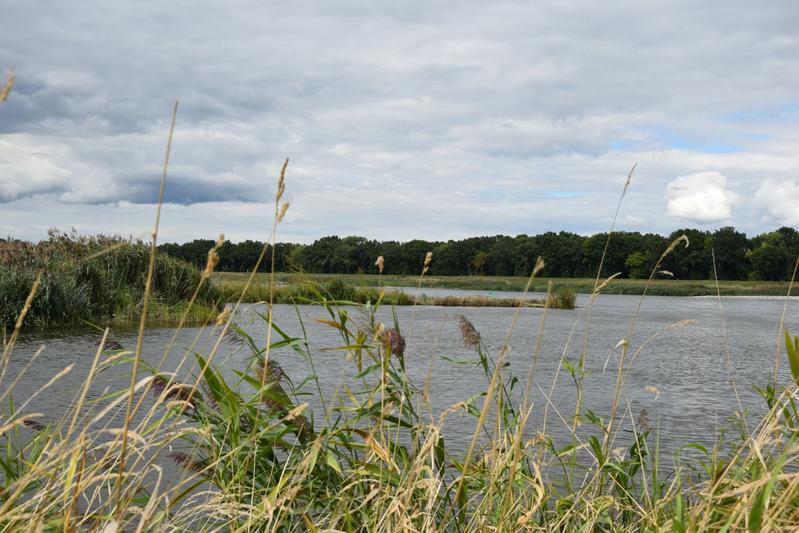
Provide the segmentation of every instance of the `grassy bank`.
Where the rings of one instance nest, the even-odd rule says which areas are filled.
[[[51,232],[50,239],[34,244],[18,241],[0,241],[0,321],[8,330],[13,327],[29,293],[38,279],[38,289],[25,318],[25,327],[48,327],[93,322],[106,324],[132,321],[140,317],[150,251],[145,244],[104,237],[82,237]],[[154,322],[176,322],[184,313],[200,281],[200,275],[195,266],[162,254],[158,259],[153,275],[151,308],[148,315]],[[205,283],[198,289],[197,298],[188,315],[190,320],[199,321],[216,316],[220,295],[211,284]]]
[[[562,289],[555,292],[547,299],[490,298],[483,296],[430,296],[422,294],[416,296],[412,293],[392,290],[384,290],[378,287],[356,286],[351,284],[351,278],[346,281],[337,277],[325,279],[304,279],[295,278],[287,285],[276,285],[270,291],[271,284],[262,277],[255,280],[242,295],[246,282],[246,276],[232,276],[226,275],[213,280],[215,287],[220,293],[225,301],[236,301],[242,296],[244,302],[270,301],[282,304],[299,304],[318,301],[323,298],[358,303],[376,302],[380,300],[383,305],[423,305],[453,307],[513,307],[521,305],[525,307],[546,307],[568,309],[574,309],[576,301],[575,293],[568,289]]]
[[[426,275],[422,287],[501,291],[523,291],[528,278],[518,277],[488,276],[444,276]],[[417,276],[397,276],[357,274],[352,275],[278,273],[274,275],[277,282],[290,284],[310,279],[322,283],[334,279],[341,279],[353,285],[367,287],[381,286],[416,287],[419,280]],[[717,294],[717,286],[715,280],[675,280],[659,274],[648,287],[647,294],[652,295],[677,296],[712,296]],[[718,280],[718,292],[724,296],[786,296],[790,282],[743,281],[730,281]],[[554,292],[568,289],[579,294],[589,294],[593,291],[595,279],[591,278],[537,278],[530,288],[531,292],[546,292],[548,284],[552,283]],[[616,278],[603,288],[603,294],[641,295],[647,285],[647,280],[627,279]],[[216,279],[228,281],[241,279],[246,275],[239,273],[216,273]],[[269,274],[258,274],[259,279],[265,282],[269,278]],[[799,288],[794,287],[792,294],[799,295]]]

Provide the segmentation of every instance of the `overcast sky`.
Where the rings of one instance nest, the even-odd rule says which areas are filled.
[[[432,239],[567,230],[586,234],[608,230],[629,167],[639,163],[617,223],[620,230],[666,232],[685,226],[712,229],[729,223],[751,234],[799,222],[799,1],[626,1],[391,2],[357,1],[153,2],[4,0],[0,42],[0,71],[16,68],[16,84],[0,112],[0,234],[39,240],[50,227],[136,236],[151,230],[172,102],[180,101],[160,241],[182,241],[225,234],[233,240],[269,238],[277,173],[284,157],[290,157],[286,197],[292,203],[277,239],[307,243],[323,235],[360,235],[383,240]]]

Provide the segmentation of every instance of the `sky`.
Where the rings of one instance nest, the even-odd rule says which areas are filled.
[[[630,167],[637,165],[617,220],[617,230],[668,233],[681,226],[711,229],[730,224],[751,235],[799,223],[799,1],[601,1],[301,1],[157,2],[4,0],[0,52],[0,77],[14,67],[17,82],[0,109],[0,235],[35,240],[45,237],[49,227],[93,233],[145,236],[151,233],[173,101],[180,101],[158,241],[180,242],[224,234],[233,241],[270,238],[277,176],[284,159],[289,156],[285,197],[291,205],[278,230],[278,241],[309,242],[326,235],[358,235],[381,240],[444,240],[483,235],[570,231],[588,235],[609,230]]]

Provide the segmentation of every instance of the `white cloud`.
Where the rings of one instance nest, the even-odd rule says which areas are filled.
[[[26,135],[18,135],[0,138],[0,203],[44,193],[50,193],[62,190],[64,184],[69,178],[71,173],[65,166],[64,162],[70,159],[69,149],[63,146],[55,145],[48,146]]]
[[[678,217],[702,223],[723,221],[731,218],[733,205],[737,199],[736,195],[727,189],[727,177],[716,171],[706,171],[680,176],[668,184],[666,191],[668,201],[666,211],[669,216]]]
[[[781,224],[793,226],[799,225],[799,184],[793,181],[786,180],[782,181],[770,179],[766,179],[761,185],[755,195],[755,204],[765,212],[767,221],[775,221]]]

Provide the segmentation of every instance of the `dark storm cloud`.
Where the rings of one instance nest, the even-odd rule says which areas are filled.
[[[268,200],[265,189],[260,191],[255,187],[244,185],[232,186],[225,182],[213,183],[206,183],[184,176],[169,175],[164,192],[164,202],[182,205],[189,205],[197,203],[218,202],[255,202]],[[118,201],[120,196],[132,203],[151,204],[158,200],[160,185],[160,176],[156,175],[141,177],[130,177],[124,183],[122,191],[106,199],[98,198],[93,203],[105,203]]]

